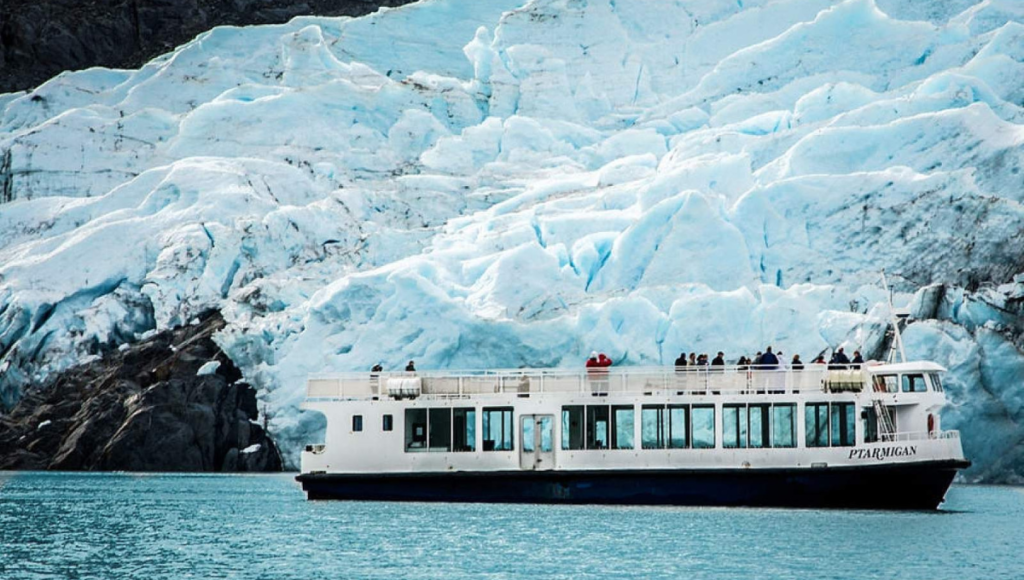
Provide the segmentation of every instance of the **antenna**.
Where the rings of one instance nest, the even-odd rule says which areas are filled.
[[[901,362],[906,362],[907,359],[898,322],[892,300],[892,292],[887,282],[884,269],[881,269],[881,280],[887,296],[887,301],[892,325],[893,325],[895,341],[901,358]],[[890,350],[890,359],[894,358],[892,355],[892,350]]]

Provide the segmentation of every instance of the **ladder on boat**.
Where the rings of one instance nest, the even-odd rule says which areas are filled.
[[[878,439],[881,441],[890,441],[894,440],[896,429],[891,417],[882,400],[875,398],[873,404],[878,432]]]

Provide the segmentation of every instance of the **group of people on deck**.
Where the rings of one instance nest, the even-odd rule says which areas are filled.
[[[794,354],[788,364],[784,362],[784,355],[781,351],[775,353],[770,345],[762,352],[758,351],[754,357],[741,356],[735,363],[739,370],[777,370],[781,369],[804,370],[804,364],[799,354]],[[682,352],[673,365],[678,370],[684,370],[688,368],[701,369],[711,367],[726,367],[724,352],[720,351],[709,363],[709,355],[703,354]],[[827,363],[823,355],[819,355],[811,364],[820,365],[828,365],[830,369],[858,368],[865,362],[859,350],[855,350],[852,361],[845,353],[844,347],[838,347]],[[586,367],[592,375],[597,369],[605,369],[613,365],[613,361],[603,353],[593,351],[586,362]]]

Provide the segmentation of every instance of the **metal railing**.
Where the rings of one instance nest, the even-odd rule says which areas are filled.
[[[363,398],[395,395],[398,391],[388,388],[402,382],[402,390],[408,396],[408,379],[418,379],[418,395],[445,397],[488,394],[510,394],[529,395],[549,393],[645,394],[780,394],[810,392],[860,392],[866,383],[865,373],[860,370],[830,370],[824,365],[807,365],[802,370],[727,366],[673,368],[669,367],[630,367],[591,369],[507,369],[503,370],[354,373],[314,375],[308,380],[307,393],[308,398]]]

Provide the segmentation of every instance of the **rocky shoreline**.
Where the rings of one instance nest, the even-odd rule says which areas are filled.
[[[16,406],[0,418],[0,469],[94,471],[270,472],[282,470],[282,459],[277,447],[261,425],[255,389],[243,381],[240,371],[214,342],[212,336],[226,324],[218,312],[208,312],[188,326],[164,331],[70,369],[27,391]]]

